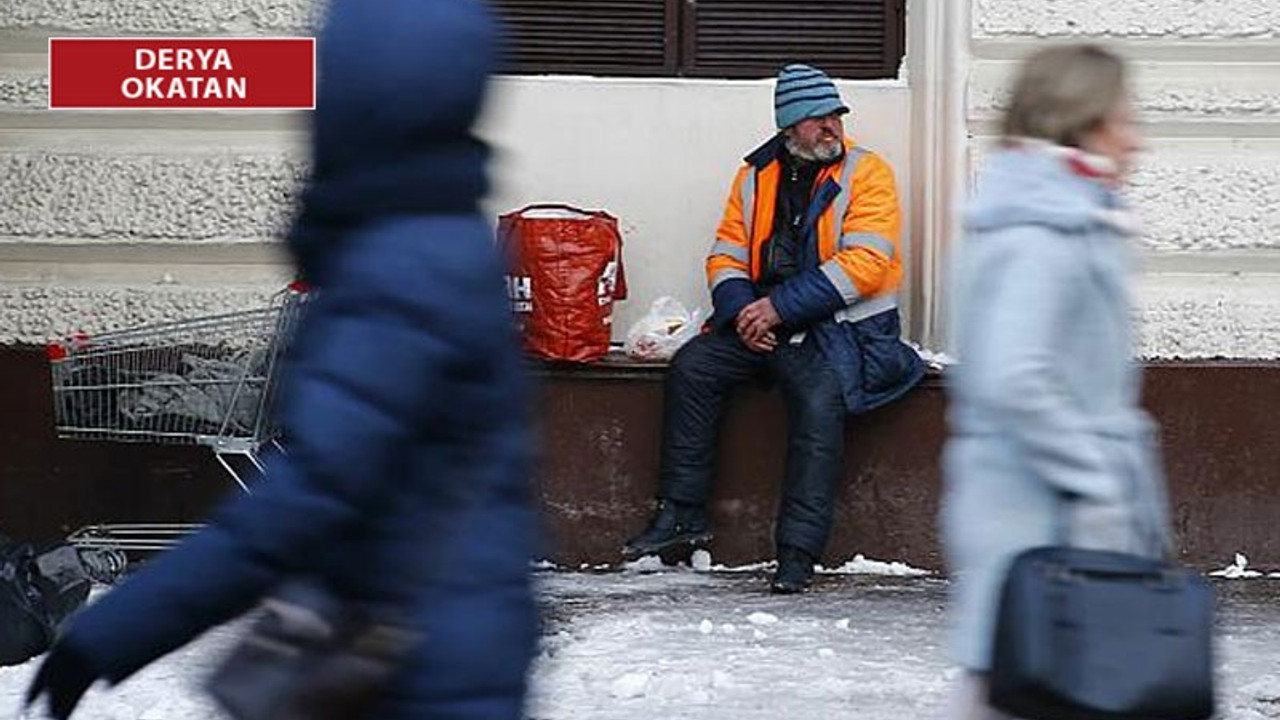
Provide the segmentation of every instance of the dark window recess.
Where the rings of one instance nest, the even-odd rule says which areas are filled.
[[[902,26],[896,0],[705,0],[686,4],[681,62],[685,75],[699,77],[769,77],[790,60],[819,66],[832,76],[850,78],[895,78],[902,55]]]
[[[495,4],[505,21],[507,36],[506,72],[520,73],[584,73],[606,75],[672,75],[676,70],[674,47],[670,39],[676,23],[668,23],[676,3],[671,0],[498,0]]]
[[[505,20],[509,47],[504,68],[509,73],[573,73],[616,76],[675,76],[721,78],[760,78],[773,76],[787,61],[814,64],[836,77],[863,79],[896,77],[904,46],[904,0],[495,0],[495,4]]]

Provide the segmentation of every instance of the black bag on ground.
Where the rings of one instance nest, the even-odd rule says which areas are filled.
[[[1190,570],[1140,556],[1067,547],[1042,547],[1022,552],[1012,563],[1001,595],[990,678],[990,705],[1012,715],[1040,720],[1109,720],[1118,719],[1201,720],[1212,715],[1214,707],[1212,645],[1213,593],[1205,579]]]
[[[290,583],[263,603],[261,615],[206,682],[206,690],[230,717],[240,720],[355,720],[369,717],[414,640],[414,635],[396,623],[375,621],[372,614],[343,601],[318,584],[299,581]]]
[[[41,550],[28,543],[16,543],[0,537],[0,665],[17,665],[41,653],[50,647],[62,623],[83,605],[88,596],[92,583],[75,548],[64,544]]]

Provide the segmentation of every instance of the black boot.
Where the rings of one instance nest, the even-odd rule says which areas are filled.
[[[771,582],[771,591],[776,594],[794,594],[802,592],[808,588],[811,583],[814,573],[815,559],[805,551],[795,547],[784,545],[779,548],[777,560],[778,566],[775,574]]]
[[[681,545],[702,545],[710,540],[711,535],[705,510],[701,506],[685,504],[667,500],[659,500],[656,514],[647,529],[624,545],[622,552],[625,559],[632,560],[648,555],[657,554],[666,549]]]

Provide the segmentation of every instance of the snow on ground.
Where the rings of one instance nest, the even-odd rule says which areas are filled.
[[[544,643],[533,669],[529,713],[536,720],[722,720],[855,718],[873,720],[934,717],[955,673],[945,658],[945,580],[901,565],[859,560],[819,576],[812,593],[786,598],[767,594],[768,566],[716,570],[709,558],[693,559],[703,570],[638,563],[620,572],[573,572],[543,569],[536,575],[545,616]],[[1218,644],[1222,683],[1219,717],[1229,720],[1280,719],[1280,581],[1263,578],[1214,580],[1220,600]],[[199,691],[200,684],[237,636],[238,624],[216,628],[191,645],[159,661],[114,689],[93,689],[75,715],[77,720],[215,720],[221,716]],[[38,661],[0,670],[0,718],[12,717]]]
[[[838,716],[874,718],[922,717],[932,712],[950,677],[936,630],[942,625],[943,581],[823,575],[812,593],[793,598],[767,594],[767,572],[707,573],[684,571],[641,573],[630,571],[606,575],[552,574],[542,577],[543,596],[549,599],[545,646],[535,668],[530,716],[536,718],[828,718]]]

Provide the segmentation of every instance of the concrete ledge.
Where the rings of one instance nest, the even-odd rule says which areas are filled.
[[[658,465],[662,403],[662,369],[650,366],[629,370],[608,365],[597,368],[561,368],[549,372],[542,387],[541,428],[544,456],[538,481],[557,560],[567,564],[617,562],[619,549],[627,537],[643,529],[652,508]],[[900,402],[849,422],[846,484],[841,489],[827,561],[837,564],[859,552],[871,557],[901,559],[925,568],[942,566],[932,527],[937,495],[937,455],[944,433],[941,410],[943,395],[940,379],[934,375]],[[739,564],[774,557],[773,524],[785,459],[785,417],[780,394],[763,386],[749,386],[733,398],[721,437],[720,475],[710,508],[716,537],[710,548],[716,562]]]

